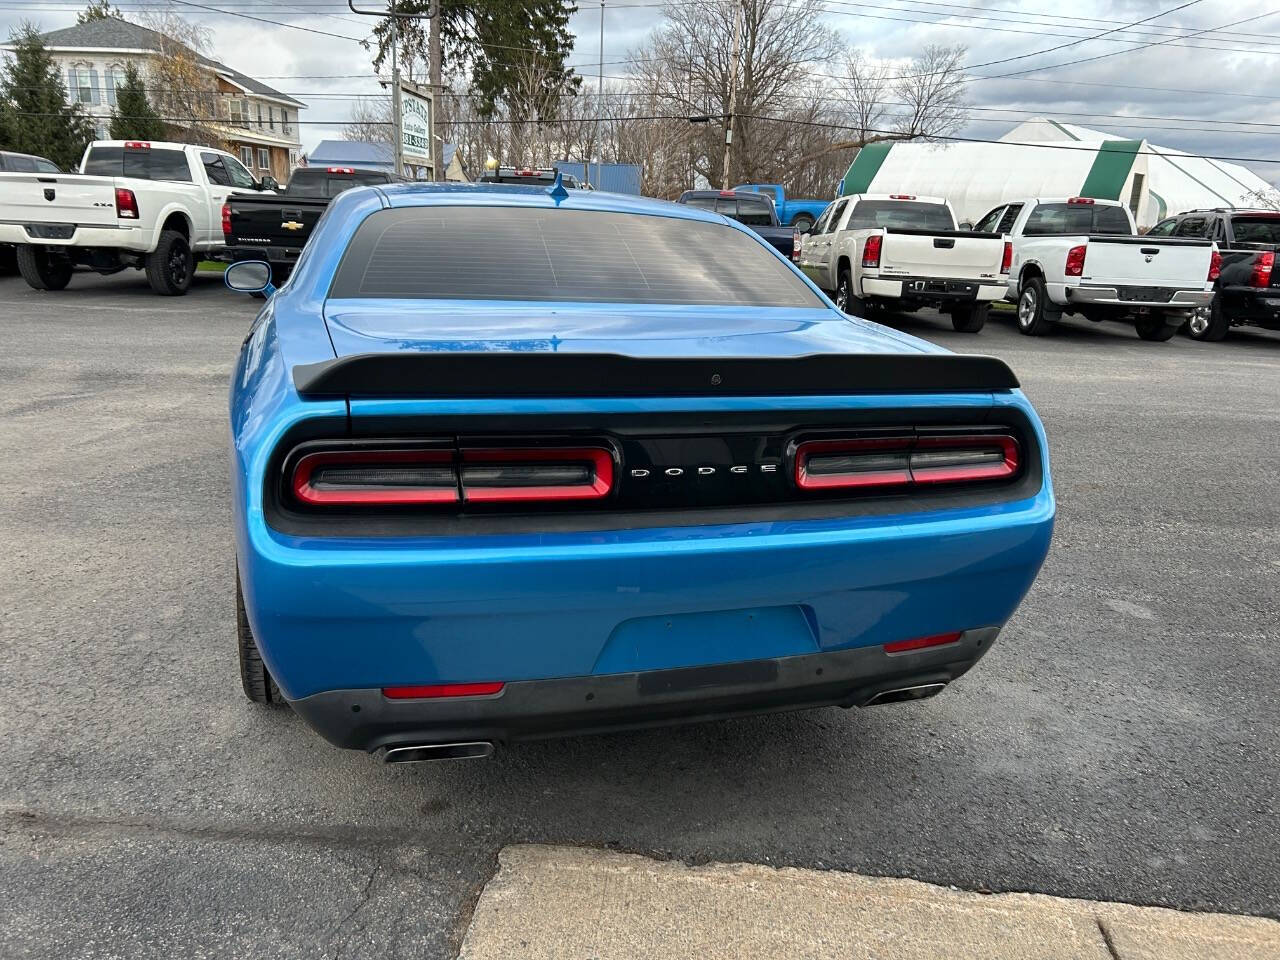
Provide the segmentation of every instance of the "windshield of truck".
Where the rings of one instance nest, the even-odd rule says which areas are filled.
[[[877,200],[859,200],[853,210],[846,229],[891,228],[942,231],[951,231],[956,229],[953,216],[945,204],[911,201]]]
[[[1235,242],[1240,243],[1263,244],[1280,244],[1280,216],[1268,217],[1236,217],[1232,219],[1231,224]]]
[[[1083,203],[1047,203],[1036,206],[1029,216],[1023,229],[1023,234],[1029,236],[1079,235],[1132,235],[1133,231],[1123,208],[1118,206]]]
[[[824,303],[786,264],[753,236],[723,223],[615,212],[491,206],[392,208],[370,214],[357,229],[344,254],[328,296],[335,298],[381,298],[702,305],[820,308]]]

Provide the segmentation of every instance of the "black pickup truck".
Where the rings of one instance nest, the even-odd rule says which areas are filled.
[[[702,208],[721,214],[742,224],[758,234],[789,259],[793,259],[795,232],[792,227],[780,225],[772,199],[766,194],[752,192],[725,190],[691,190],[683,192],[677,202]]]
[[[331,199],[347,189],[366,185],[393,182],[398,179],[393,173],[349,167],[304,167],[294,170],[282,195],[272,194],[233,194],[222,207],[222,225],[226,246],[219,258],[231,262],[247,260],[266,260],[272,264],[273,282],[282,284],[292,271],[308,238]]]
[[[1148,236],[1205,238],[1215,241],[1220,255],[1220,273],[1215,284],[1215,295],[1210,305],[1194,312],[1185,329],[1194,340],[1221,341],[1232,326],[1252,325],[1280,331],[1280,271],[1276,256],[1280,250],[1280,211],[1216,208],[1190,211],[1160,222],[1148,232]]]

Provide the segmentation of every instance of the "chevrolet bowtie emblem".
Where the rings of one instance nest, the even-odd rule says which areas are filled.
[[[284,221],[281,225],[283,229],[294,231],[302,229],[304,225],[300,222],[290,220],[292,221]]]

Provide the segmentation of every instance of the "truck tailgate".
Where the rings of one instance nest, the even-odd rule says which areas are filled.
[[[231,231],[226,240],[231,245],[302,247],[329,203],[328,198],[314,198],[267,196],[261,197],[236,195],[229,198]]]
[[[1004,242],[1001,237],[964,231],[942,232],[887,229],[883,243],[880,272],[882,277],[896,275],[974,280],[998,277],[1003,257]]]
[[[1202,289],[1207,279],[1211,257],[1211,242],[1207,240],[1155,240],[1144,237],[1116,236],[1089,236],[1082,281],[1093,284],[1135,286],[1176,287],[1184,289]]]
[[[81,226],[116,226],[115,185],[113,178],[74,175],[9,173],[0,175],[0,209],[5,220],[22,224],[73,224]]]

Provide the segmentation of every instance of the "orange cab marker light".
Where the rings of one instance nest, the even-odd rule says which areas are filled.
[[[884,644],[884,651],[888,654],[902,653],[941,646],[957,642],[962,637],[963,631],[947,633]]]
[[[425,685],[413,685],[382,687],[383,696],[390,699],[430,699],[496,695],[501,692],[505,686],[505,682],[479,682],[475,683],[456,683]]]

